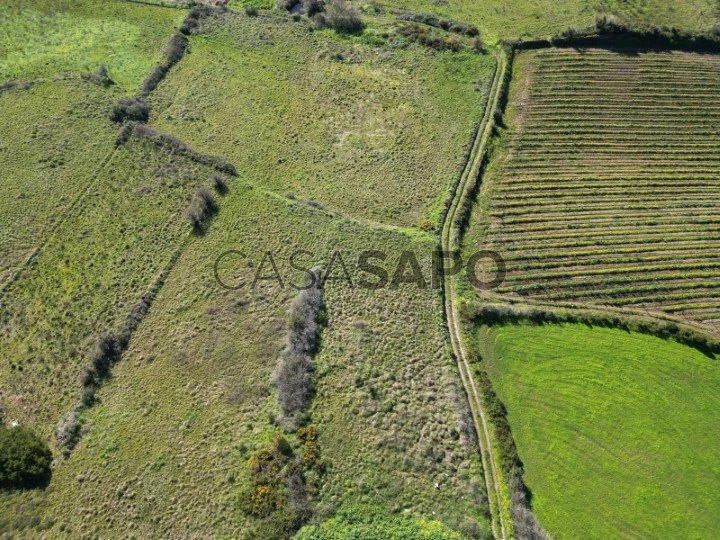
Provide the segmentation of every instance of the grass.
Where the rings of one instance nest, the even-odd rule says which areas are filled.
[[[714,0],[684,0],[677,2],[666,2],[662,0],[602,0],[598,1],[580,0],[542,0],[536,1],[522,0],[511,2],[496,0],[477,2],[470,0],[451,1],[435,0],[385,0],[382,5],[413,11],[427,12],[472,23],[479,27],[483,36],[494,42],[500,39],[510,40],[525,37],[548,37],[556,35],[571,26],[583,28],[593,25],[596,14],[613,14],[630,23],[677,27],[689,30],[703,31],[711,29],[717,8]]]
[[[51,232],[34,260],[4,292],[1,300],[0,367],[3,388],[13,395],[3,403],[4,417],[31,426],[50,439],[61,416],[78,400],[81,388],[80,377],[87,364],[87,355],[99,334],[112,330],[121,322],[191,232],[182,213],[197,185],[207,181],[210,171],[182,158],[157,151],[149,142],[132,140],[116,150],[102,167],[92,164],[99,171],[81,198]]]
[[[711,325],[720,315],[714,302],[706,301],[716,296],[710,279],[717,276],[718,220],[717,181],[720,170],[720,147],[713,142],[717,112],[710,89],[718,90],[720,63],[717,56],[676,53],[645,53],[630,55],[608,51],[560,49],[521,54],[516,63],[506,130],[499,141],[473,219],[465,250],[492,249],[507,258],[507,277],[495,292],[504,295],[524,295],[535,300],[601,306],[624,306]],[[697,286],[701,277],[706,286]]]
[[[214,195],[218,211],[194,233],[183,214],[198,186],[215,186],[214,171],[190,159],[191,152],[173,153],[152,143],[159,138],[130,139],[115,150],[109,114],[113,102],[142,79],[141,69],[118,88],[101,89],[75,77],[2,93],[0,101],[20,127],[31,121],[52,134],[35,146],[30,128],[21,128],[2,148],[19,163],[11,178],[35,192],[46,173],[34,163],[40,151],[57,149],[60,182],[46,186],[26,209],[28,250],[39,245],[38,254],[5,289],[0,300],[0,375],[3,419],[31,427],[52,444],[58,420],[78,403],[89,352],[101,333],[117,328],[164,271],[170,271],[125,352],[95,394],[96,404],[81,411],[82,437],[67,460],[57,450],[50,490],[0,494],[0,533],[65,535],[106,534],[149,536],[263,536],[265,523],[242,512],[251,478],[249,455],[266,448],[281,430],[272,375],[279,357],[294,289],[265,281],[255,290],[227,291],[214,282],[213,262],[225,249],[242,249],[252,261],[220,270],[251,282],[265,250],[272,250],[285,280],[302,278],[287,261],[293,249],[313,251],[309,265],[327,266],[333,250],[342,249],[350,272],[358,281],[357,256],[364,249],[386,250],[390,274],[402,251],[412,249],[420,258],[427,282],[436,237],[415,225],[438,217],[481,109],[493,58],[471,52],[465,42],[460,53],[438,52],[399,40],[391,23],[370,24],[364,36],[343,38],[330,31],[308,32],[305,23],[227,13],[215,28],[191,37],[188,53],[150,97],[153,128],[176,135],[197,150],[223,156],[238,166],[239,178],[224,177],[225,193]],[[325,293],[328,321],[314,365],[315,390],[309,409],[326,472],[305,471],[317,524],[347,505],[382,507],[391,526],[414,522],[429,530],[488,534],[484,493],[474,481],[481,474],[476,445],[461,424],[465,406],[445,339],[439,291],[406,286],[372,292],[331,280]],[[25,78],[46,77],[61,69],[55,65],[34,73],[30,61]],[[42,203],[58,213],[52,227],[42,225]],[[126,3],[127,9],[156,14],[154,6]],[[299,451],[297,436],[289,434],[290,443]],[[114,78],[119,71],[106,61]]]
[[[213,277],[215,259],[228,248],[246,252],[249,261],[231,259],[219,269],[224,278],[251,283],[266,249],[275,253],[279,271],[287,279],[300,280],[303,274],[289,267],[288,256],[296,248],[315,252],[306,264],[327,266],[333,249],[342,249],[354,278],[359,277],[353,263],[360,249],[384,249],[395,262],[403,249],[415,250],[427,270],[434,242],[431,237],[373,228],[328,215],[321,210],[273,196],[235,180],[219,204],[219,212],[207,233],[190,242],[134,337],[128,351],[113,371],[113,380],[99,391],[99,404],[85,413],[86,424],[91,426],[69,459],[54,469],[53,491],[45,495],[43,516],[56,516],[55,532],[61,528],[76,534],[136,532],[152,536],[252,535],[258,523],[241,512],[238,503],[247,482],[249,454],[266,446],[279,429],[273,420],[280,415],[271,378],[282,348],[288,309],[297,291],[272,281],[234,291],[221,288]],[[471,479],[480,474],[476,448],[458,433],[459,403],[456,374],[446,346],[437,292],[402,285],[399,290],[366,291],[330,280],[325,291],[328,321],[315,362],[316,389],[309,414],[320,433],[321,456],[329,463],[316,498],[318,520],[341,506],[355,504],[381,506],[389,513],[440,520],[455,531],[475,521],[487,532],[477,492],[471,494]],[[100,507],[108,509],[99,515],[87,509]]]
[[[113,95],[88,82],[76,81],[59,81],[37,84],[26,90],[14,90],[0,93],[0,114],[5,125],[3,140],[0,144],[0,168],[3,172],[2,196],[0,202],[0,282],[5,283],[25,260],[40,246],[62,219],[80,195],[93,181],[103,162],[110,153],[116,132],[107,120],[107,112],[112,104]]]
[[[720,509],[714,495],[720,487],[717,460],[718,444],[715,434],[720,404],[716,390],[720,380],[717,362],[688,347],[654,337],[580,325],[544,326],[513,325],[480,330],[481,340],[486,343],[485,364],[499,397],[505,403],[519,454],[525,465],[525,480],[533,494],[533,507],[541,522],[554,538],[634,538],[638,537],[703,538],[716,537],[719,531],[716,517]]]
[[[304,22],[294,23],[287,19],[249,18],[239,13],[206,22],[202,35],[190,37],[191,53],[171,72],[152,97],[151,126],[179,136],[199,150],[223,155],[236,165],[246,180],[282,193],[290,192],[300,198],[314,200],[327,207],[351,216],[402,226],[416,226],[427,219],[436,224],[450,184],[457,178],[462,165],[463,151],[482,109],[494,60],[490,55],[479,55],[466,48],[459,52],[438,52],[418,45],[388,46],[401,40],[390,26],[370,26],[361,37],[342,38],[330,30],[309,32]]]
[[[182,10],[115,0],[54,1],[50,0],[3,0],[0,12],[0,83],[10,80],[28,80],[51,77],[61,73],[78,74],[95,70],[99,64],[106,64],[112,79],[128,93],[133,91],[155,62],[160,61],[165,41],[179,25],[185,14]]]

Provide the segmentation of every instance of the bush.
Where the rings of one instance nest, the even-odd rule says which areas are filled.
[[[363,24],[358,10],[351,4],[343,0],[330,0],[327,5],[325,11],[325,21],[326,25],[340,33],[357,33],[363,30]]]
[[[186,217],[195,230],[199,230],[207,218],[215,211],[216,207],[215,201],[213,196],[209,189],[205,187],[200,187],[193,195],[190,204],[185,213]]]
[[[213,12],[211,7],[203,5],[198,5],[190,10],[190,11],[184,20],[179,30],[184,35],[191,35],[199,26],[200,20]]]
[[[218,193],[222,195],[227,193],[228,189],[227,184],[225,179],[222,175],[218,174],[213,174],[211,177],[211,181],[214,188]]]
[[[310,17],[325,10],[325,5],[324,0],[303,0],[302,4],[304,13],[309,17]]]
[[[475,37],[479,35],[479,30],[475,26],[455,20],[447,19],[426,13],[419,13],[405,12],[397,15],[397,19],[419,23],[459,34],[463,34],[469,37]]]
[[[313,357],[319,344],[320,332],[324,319],[321,283],[319,281],[311,287],[299,292],[289,311],[290,326],[286,339],[286,343],[282,358],[273,376],[273,382],[277,388],[277,395],[281,410],[287,419],[294,420],[306,405],[312,393],[312,385]],[[320,277],[320,271],[314,268],[313,273]]]
[[[252,5],[246,5],[244,9],[246,15],[250,17],[254,17],[258,15],[258,8]]]
[[[0,487],[7,488],[31,488],[46,485],[50,478],[51,470],[52,454],[46,443],[42,440],[29,429],[21,427],[6,428],[0,426]]]
[[[129,98],[121,98],[114,106],[110,117],[113,122],[119,123],[127,121],[131,121],[146,122],[149,117],[149,108],[144,102],[137,99]]]
[[[88,80],[99,86],[108,87],[116,83],[110,78],[108,70],[104,64],[100,64],[94,73],[85,73],[80,76],[84,79]]]

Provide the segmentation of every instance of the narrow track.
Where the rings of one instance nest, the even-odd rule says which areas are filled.
[[[491,518],[492,533],[495,538],[506,540],[509,528],[506,524],[501,499],[499,478],[488,426],[480,393],[478,392],[467,355],[463,346],[455,298],[455,284],[453,275],[446,275],[443,282],[444,292],[444,308],[453,352],[470,406],[478,438]],[[508,62],[501,51],[497,56],[497,64],[485,111],[474,142],[471,154],[459,180],[453,200],[443,222],[441,236],[441,249],[447,253],[459,247],[453,244],[456,233],[455,221],[458,210],[471,190],[469,189],[478,179],[479,170],[492,133],[493,123],[493,114],[497,107]]]

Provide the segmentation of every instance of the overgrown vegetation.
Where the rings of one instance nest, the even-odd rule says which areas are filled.
[[[141,122],[146,122],[149,118],[149,109],[146,103],[141,100],[133,98],[121,98],[113,107],[110,117],[111,120],[116,123],[120,123],[132,121]]]
[[[354,5],[345,0],[327,0],[324,11],[323,24],[339,32],[351,34],[361,32],[363,28],[363,23],[358,10]]]
[[[281,434],[276,434],[270,447],[255,452],[248,458],[251,480],[249,488],[241,497],[241,506],[244,512],[258,519],[253,533],[260,538],[280,538],[289,537],[312,518],[313,508],[308,491],[317,493],[318,485],[306,486],[306,474],[311,471],[322,473],[325,465],[320,459],[317,430],[311,425],[299,430],[300,447],[298,456],[289,442]]]
[[[401,26],[398,30],[399,34],[411,40],[431,48],[439,50],[445,50],[458,51],[461,45],[459,40],[453,36],[442,36],[425,26],[414,24]]]
[[[474,26],[470,24],[440,17],[432,14],[412,12],[402,12],[397,14],[397,18],[401,20],[414,22],[442,29],[446,31],[465,35],[471,37],[479,36],[479,30]]]
[[[289,310],[289,327],[281,360],[273,377],[273,381],[277,389],[278,401],[285,420],[290,426],[296,427],[300,420],[299,415],[307,405],[313,391],[313,357],[317,351],[320,341],[320,333],[325,319],[323,303],[322,274],[318,267],[311,271],[314,276],[312,284],[307,288],[299,291]]]
[[[185,216],[195,231],[200,231],[208,218],[215,212],[217,207],[212,192],[206,187],[202,186],[193,194],[189,205],[185,212]]]
[[[146,98],[157,86],[162,81],[169,71],[182,57],[188,46],[188,41],[186,36],[181,32],[176,32],[170,39],[165,50],[163,62],[155,65],[140,85],[137,95],[140,99]]]
[[[11,489],[26,489],[46,485],[49,481],[51,470],[52,454],[46,443],[42,440],[30,429],[23,427],[7,427],[0,425],[0,488]]]
[[[115,83],[110,76],[109,72],[107,68],[104,64],[99,64],[96,70],[92,72],[82,74],[82,78],[90,81],[99,86],[107,88]]]

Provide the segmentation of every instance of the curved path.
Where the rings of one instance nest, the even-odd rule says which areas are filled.
[[[505,540],[509,529],[502,508],[499,478],[488,426],[481,397],[473,378],[469,360],[462,343],[462,338],[455,299],[455,283],[453,275],[446,275],[443,279],[445,313],[453,352],[456,360],[465,392],[468,398],[478,438],[491,516],[493,537]],[[506,56],[501,52],[496,55],[497,63],[483,118],[474,141],[472,151],[460,179],[452,202],[443,222],[441,237],[441,249],[447,253],[459,248],[455,243],[457,232],[456,217],[466,198],[472,193],[474,183],[478,180],[479,170],[490,140],[494,123],[493,116],[498,104],[507,65]],[[442,258],[443,270],[446,261]]]

